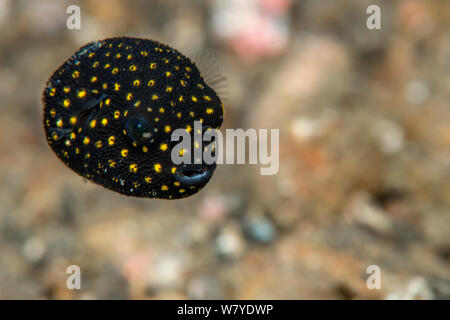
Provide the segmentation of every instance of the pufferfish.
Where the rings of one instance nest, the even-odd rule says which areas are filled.
[[[123,37],[117,37],[90,43],[79,49],[55,71],[48,81],[43,94],[43,120],[47,141],[51,148],[66,165],[78,174],[95,183],[113,191],[130,196],[167,199],[179,199],[195,194],[207,184],[216,168],[216,163],[175,164],[170,158],[174,144],[171,140],[171,135],[175,128],[193,132],[194,121],[200,121],[203,129],[219,129],[223,120],[223,104],[214,90],[206,84],[199,70],[191,60],[170,46],[151,40]]]

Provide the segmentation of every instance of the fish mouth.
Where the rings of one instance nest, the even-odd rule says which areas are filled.
[[[173,175],[175,179],[179,182],[189,186],[195,186],[204,184],[208,182],[216,168],[216,163],[208,165],[209,164],[186,164],[178,167],[176,171]]]

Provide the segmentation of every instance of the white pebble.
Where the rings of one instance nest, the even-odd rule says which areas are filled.
[[[410,103],[416,105],[422,104],[428,100],[430,94],[429,89],[426,83],[422,81],[414,80],[416,81],[412,81],[406,86],[405,93],[406,100]]]
[[[45,245],[42,240],[36,237],[27,240],[24,245],[22,250],[25,257],[34,262],[40,260],[45,252]]]

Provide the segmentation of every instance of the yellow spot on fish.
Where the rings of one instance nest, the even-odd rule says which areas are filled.
[[[139,86],[140,84],[140,79],[139,81],[138,79],[134,81],[133,84],[135,87]]]
[[[114,118],[117,119],[120,117],[120,110],[119,112],[118,110],[114,112]]]
[[[56,113],[55,109],[51,109],[50,111],[50,115],[53,117],[55,117]]]
[[[70,106],[70,100],[69,99],[65,99],[63,102],[63,106],[67,108],[68,107]]]
[[[70,91],[70,87],[64,87],[63,90],[65,93],[69,93]]]
[[[148,147],[144,146],[143,145],[142,150],[144,153],[148,152]]]
[[[135,65],[131,65],[129,68],[129,70],[134,72],[135,71],[137,70],[137,66]]]
[[[120,89],[120,84],[116,83],[114,85],[114,89],[115,91],[119,91]]]
[[[95,61],[92,65],[93,68],[97,68],[99,66],[99,62],[97,61]]]
[[[148,87],[151,87],[155,85],[155,80],[150,80],[148,83]]]
[[[163,151],[166,151],[168,147],[167,144],[164,143],[160,145],[160,149]]]
[[[115,137],[114,136],[110,136],[108,140],[108,143],[110,146],[114,145],[115,141]]]
[[[91,77],[91,80],[89,80],[93,83],[97,81],[99,79],[95,76]]]
[[[78,78],[80,74],[80,72],[79,71],[75,71],[72,73],[72,77],[74,78]]]
[[[111,101],[108,97],[105,101],[105,105],[108,106],[109,106]]]
[[[168,132],[167,133],[171,131],[171,127],[168,125],[166,125],[164,130],[166,131],[164,132]]]
[[[150,66],[151,69],[156,69],[156,63],[151,63]]]
[[[53,87],[50,91],[49,95],[52,97],[55,95],[56,91],[55,87],[54,89]]]
[[[128,93],[126,96],[126,100],[130,101],[132,98],[132,93]]]
[[[180,84],[184,87],[186,86],[186,81],[184,80],[180,80]]]
[[[106,126],[108,123],[108,119],[107,118],[103,118],[101,121],[102,126]]]
[[[173,88],[169,86],[167,86],[165,91],[170,93],[171,91],[172,93]]]
[[[116,166],[116,162],[112,160],[108,160],[109,165],[112,169],[113,168]]]
[[[158,99],[158,95],[154,94],[152,96],[152,100],[157,100]]]
[[[103,141],[100,140],[96,141],[95,145],[97,148],[101,148],[102,146],[102,142]]]
[[[61,128],[63,125],[63,120],[62,119],[58,119],[56,122],[57,127]]]
[[[202,98],[204,98],[204,100],[209,101],[211,101],[211,97],[206,95]]]
[[[96,119],[92,120],[89,124],[90,127],[93,128],[96,126],[96,120],[94,120]]]
[[[182,115],[181,112],[178,112],[176,116],[177,116],[178,119],[180,119]]]
[[[129,171],[134,173],[138,171],[138,168],[137,164],[131,164],[129,168],[131,170]]]
[[[213,109],[211,108],[207,108],[206,111],[207,114],[212,114],[213,113]]]
[[[181,193],[184,193],[185,191],[185,189],[179,189],[180,194]]]
[[[90,141],[89,137],[84,137],[83,144],[87,145],[91,142]]]
[[[145,182],[147,183],[151,183],[152,179],[151,177],[147,176],[145,178]]]
[[[113,68],[112,71],[113,76],[114,75],[118,73],[119,69],[117,68]]]
[[[168,186],[166,185],[162,185],[161,190],[163,191],[167,191],[168,190]]]
[[[164,113],[165,111],[165,110],[162,106],[159,110],[160,113]]]
[[[197,102],[198,101],[197,97],[193,96],[191,98],[193,102]]]
[[[78,92],[78,97],[80,98],[84,98],[86,95],[86,91],[84,90],[82,90]]]
[[[192,130],[192,127],[189,125],[186,126],[186,131],[189,132],[193,131]]]
[[[127,157],[128,153],[128,149],[122,149],[121,152],[122,157]]]
[[[161,164],[157,163],[154,165],[154,171],[158,173],[160,173],[162,171],[162,167]]]

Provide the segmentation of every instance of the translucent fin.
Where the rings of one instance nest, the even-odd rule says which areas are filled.
[[[229,93],[229,85],[227,77],[223,73],[221,69],[218,61],[215,54],[208,52],[203,52],[205,53],[200,53],[194,56],[194,62],[200,71],[205,81],[218,95],[224,104],[228,103]]]

